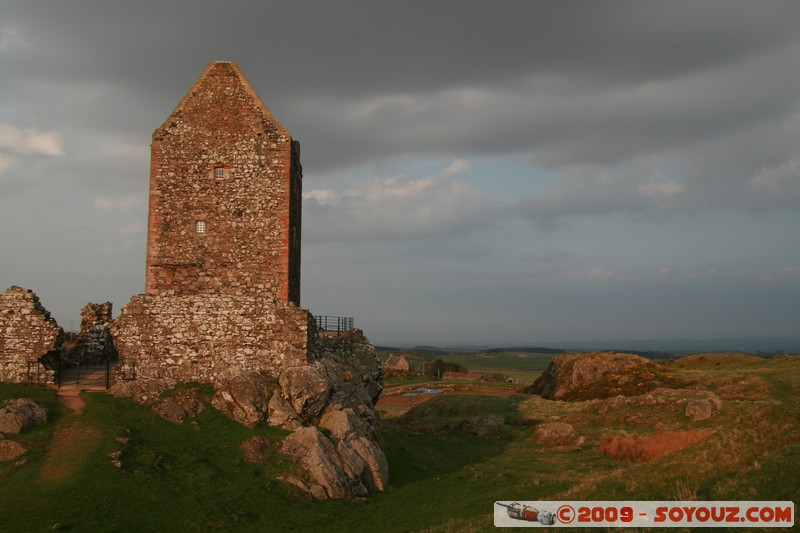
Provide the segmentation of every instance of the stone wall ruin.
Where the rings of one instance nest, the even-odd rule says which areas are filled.
[[[56,360],[53,356],[60,350],[63,339],[63,331],[40,302],[38,297],[31,290],[12,285],[0,295],[0,382],[28,383],[34,380],[51,380]]]

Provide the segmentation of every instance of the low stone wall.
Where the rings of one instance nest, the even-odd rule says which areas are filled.
[[[52,370],[52,361],[45,356],[60,349],[63,338],[63,331],[49,313],[41,304],[38,297],[30,290],[13,285],[0,295],[0,382],[27,383],[29,363],[35,363],[44,357],[42,370]]]
[[[264,372],[276,378],[285,367],[307,364],[309,343],[309,320],[313,320],[307,311],[287,302],[277,301],[273,296],[209,295],[178,295],[168,294],[134,296],[122,310],[120,316],[109,324],[118,356],[116,379],[118,383],[135,377],[136,381],[158,380],[162,387],[170,387],[179,382],[219,383],[227,378],[250,371]]]

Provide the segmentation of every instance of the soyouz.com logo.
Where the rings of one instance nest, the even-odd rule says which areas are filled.
[[[790,528],[795,522],[794,503],[790,501],[576,501],[497,501],[494,505],[494,526],[499,527],[715,527],[769,527]]]

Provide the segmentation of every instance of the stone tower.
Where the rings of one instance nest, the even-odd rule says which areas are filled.
[[[271,294],[281,301],[300,303],[300,244],[302,173],[299,144],[270,113],[237,66],[229,61],[210,63],[164,123],[154,131],[152,138],[145,293],[155,295],[170,291],[174,295],[225,294]]]

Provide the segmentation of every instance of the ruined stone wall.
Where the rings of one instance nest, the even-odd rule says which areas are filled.
[[[72,366],[78,363],[98,363],[116,359],[112,340],[107,325],[112,319],[112,311],[113,305],[110,301],[102,303],[89,303],[81,309],[81,322],[79,335],[70,342],[65,342],[61,355],[63,365]]]
[[[137,382],[155,380],[168,388],[178,382],[216,383],[244,372],[255,371],[277,377],[283,368],[306,364],[310,316],[307,311],[289,303],[261,297],[226,294],[212,295],[179,295],[168,294],[134,296],[110,327],[118,357],[117,384],[134,377]]]
[[[302,170],[299,163],[299,146],[266,108],[237,67],[230,62],[211,63],[163,125],[154,131],[152,144],[148,232],[146,294],[157,294],[172,290],[177,294],[226,293],[272,294],[280,300],[299,303],[300,197]]]
[[[60,348],[63,338],[63,331],[39,301],[38,297],[30,290],[13,285],[0,295],[0,382],[26,383],[28,379],[28,363],[36,362],[53,351]],[[44,361],[50,366],[51,361]]]
[[[86,335],[93,326],[106,324],[112,320],[112,312],[113,304],[110,302],[102,303],[89,303],[81,309],[81,317],[80,336]]]

